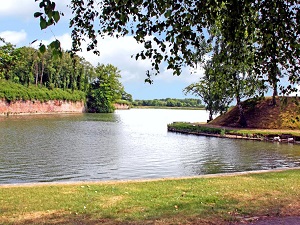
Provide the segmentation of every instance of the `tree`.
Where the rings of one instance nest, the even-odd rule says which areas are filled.
[[[122,93],[124,93],[124,89],[123,85],[119,82],[119,78],[121,78],[120,71],[115,67],[110,64],[107,65],[99,64],[98,65],[95,70],[97,76],[91,84],[90,90],[88,94],[88,99],[87,104],[89,112],[104,112],[108,113],[114,111],[113,103],[117,100],[122,98]]]
[[[299,82],[299,57],[300,53],[299,36],[300,32],[299,25],[300,18],[299,1],[293,0],[286,1],[284,0],[263,0],[256,3],[258,14],[255,26],[258,27],[256,38],[256,69],[257,73],[266,76],[266,80],[270,83],[273,91],[273,99],[272,101],[275,106],[276,102],[276,97],[278,94],[278,83],[282,77],[287,77],[292,85]],[[286,91],[282,85],[281,90],[285,93]],[[292,86],[289,86],[289,90],[293,91]]]
[[[132,95],[128,93],[124,90],[122,94],[122,95],[121,99],[124,100],[131,102],[133,102],[133,100]]]
[[[234,33],[237,35],[231,37],[230,42],[225,42],[224,38],[218,30],[218,28],[213,32],[217,35],[214,46],[211,66],[217,79],[217,83],[222,83],[221,87],[226,87],[224,94],[228,94],[228,97],[235,98],[237,106],[239,110],[239,120],[238,122],[241,127],[247,127],[247,122],[245,118],[241,100],[244,98],[252,97],[256,94],[260,96],[265,92],[264,83],[256,73],[254,73],[254,51],[244,46],[251,45],[253,42],[253,35],[249,35],[245,30],[243,34],[241,31]],[[235,25],[236,28],[239,25]]]
[[[42,87],[46,87],[50,89],[58,88],[84,91],[87,92],[89,88],[89,85],[95,77],[94,67],[82,57],[74,56],[67,52],[62,51],[61,57],[53,57],[53,47],[48,46],[43,53],[31,47],[26,47],[16,48],[9,43],[4,43],[4,45],[0,46],[0,78],[8,80],[28,86],[32,84]]]
[[[204,67],[205,71],[205,75],[201,78],[199,82],[194,83],[188,86],[183,90],[185,94],[190,93],[200,97],[204,101],[206,110],[209,111],[209,121],[213,120],[213,116],[219,113],[222,114],[227,111],[229,105],[232,101],[232,95],[228,91],[228,87],[229,87],[227,83],[223,83],[224,80],[219,80],[215,69],[212,65],[212,62],[208,62]]]
[[[292,85],[300,81],[299,76],[299,16],[299,0],[257,0],[253,1],[243,0],[230,0],[220,1],[210,0],[206,1],[188,0],[168,0],[164,1],[158,0],[149,1],[143,0],[104,0],[97,4],[92,0],[72,0],[70,6],[74,15],[70,22],[72,28],[73,50],[77,51],[81,49],[81,43],[86,37],[90,40],[87,49],[99,54],[97,48],[97,36],[108,36],[120,37],[126,35],[132,35],[140,43],[144,44],[144,50],[136,54],[136,59],[151,59],[153,68],[147,71],[147,81],[151,82],[151,74],[159,74],[159,64],[165,61],[176,76],[180,75],[182,66],[195,66],[196,62],[203,59],[206,49],[204,41],[209,42],[211,38],[207,33],[217,22],[222,25],[220,31],[226,44],[230,44],[232,40],[237,40],[238,37],[245,38],[245,34],[255,34],[255,43],[242,41],[239,45],[236,41],[236,48],[244,46],[249,49],[255,48],[257,59],[254,69],[261,75],[265,75],[276,93],[279,74],[278,70],[283,71]],[[55,10],[55,2],[48,0],[37,0],[43,12],[36,12],[34,16],[40,19],[40,28],[44,29],[58,22],[61,14]],[[55,45],[59,48],[59,41],[55,40]],[[292,89],[291,84],[287,88]]]
[[[12,75],[11,73],[11,69],[15,64],[17,60],[15,53],[14,55],[15,47],[15,46],[10,43],[6,43],[4,39],[0,37],[0,42],[3,42],[4,45],[0,45],[0,78],[10,79]]]
[[[22,47],[16,49],[15,54],[18,59],[15,63],[14,67],[12,68],[11,69],[14,76],[18,77],[18,81],[22,84],[27,86],[31,86],[29,85],[34,82],[34,63],[36,55],[36,51],[34,48],[28,47]]]

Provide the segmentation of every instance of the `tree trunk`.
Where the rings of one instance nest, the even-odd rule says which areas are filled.
[[[247,127],[247,122],[245,117],[243,108],[241,102],[239,95],[236,99],[237,101],[237,106],[239,110],[239,118],[238,122],[241,127]]]
[[[42,87],[43,76],[45,65],[44,66],[44,61],[42,58],[41,65],[41,70],[40,83]]]
[[[276,97],[278,96],[277,83],[276,81],[274,84],[273,82],[273,90],[272,101],[272,105],[275,106],[276,104]]]
[[[209,120],[206,122],[209,122],[213,120],[213,114],[211,110],[209,113]]]
[[[272,105],[275,106],[276,104],[276,96],[278,95],[278,91],[277,89],[278,85],[277,84],[279,81],[279,72],[277,64],[276,52],[277,46],[277,42],[275,40],[275,34],[273,34],[272,51],[271,64],[272,62],[271,69],[272,77],[271,79],[273,88]]]
[[[38,81],[38,75],[39,71],[38,64],[36,61],[35,66],[35,78],[36,76],[35,80],[35,84],[37,87]]]

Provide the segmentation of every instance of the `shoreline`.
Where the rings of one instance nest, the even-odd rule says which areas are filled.
[[[4,113],[0,113],[0,118],[3,117],[3,118],[8,117],[24,116],[39,115],[59,115],[63,114],[61,115],[68,114],[83,114],[87,112],[82,112],[68,111],[64,111],[62,112],[36,112],[16,113],[12,112]]]
[[[6,117],[18,115],[23,115],[46,114],[52,114],[75,113],[82,113],[86,111],[85,101],[79,101],[57,100],[50,100],[46,101],[32,100],[18,100],[9,102],[6,100],[0,99],[0,116]]]
[[[255,174],[272,173],[287,171],[292,170],[300,170],[300,167],[294,167],[292,168],[281,168],[266,170],[256,170],[250,171],[232,172],[227,173],[207,174],[193,176],[177,177],[156,178],[142,179],[115,180],[107,180],[85,181],[66,181],[58,182],[60,181],[48,182],[36,182],[18,183],[4,184],[0,184],[0,188],[28,187],[32,187],[55,186],[66,186],[89,185],[97,185],[117,184],[136,183],[153,182],[157,182],[173,180],[186,180],[195,179],[216,178],[225,177],[242,176]]]
[[[185,107],[169,106],[133,106],[130,108],[137,109],[165,109],[180,110],[205,110],[205,108],[199,107]]]
[[[246,128],[242,129],[227,127],[215,126],[211,126],[208,124],[203,124],[183,123],[186,127],[182,128],[176,125],[181,122],[174,122],[168,125],[167,128],[168,132],[181,133],[181,134],[203,136],[221,138],[237,139],[244,140],[261,141],[277,143],[300,144],[300,131],[294,130],[287,130],[265,129],[256,129]]]

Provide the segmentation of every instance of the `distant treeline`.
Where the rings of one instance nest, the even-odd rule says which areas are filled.
[[[201,104],[201,100],[199,99],[187,98],[183,99],[169,98],[165,98],[167,99],[163,99],[145,100],[136,100],[132,102],[133,106],[148,106],[167,107],[199,107],[204,108],[204,105]]]

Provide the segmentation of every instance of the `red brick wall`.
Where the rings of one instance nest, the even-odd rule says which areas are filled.
[[[0,100],[0,115],[15,114],[21,114],[42,113],[83,113],[85,110],[85,106],[83,101],[73,102],[69,101],[53,100],[45,102],[35,101],[13,101],[9,103],[3,100]]]

